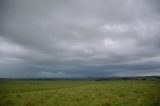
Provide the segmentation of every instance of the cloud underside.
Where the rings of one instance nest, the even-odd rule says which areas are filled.
[[[12,1],[6,0],[1,0],[0,5],[0,48],[0,77],[94,77],[117,76],[130,76],[153,75],[160,75],[160,7],[160,2],[157,0],[118,0],[120,1],[112,0],[98,0],[100,1],[92,0],[52,0],[54,1],[46,0],[35,0],[33,1],[29,0],[25,1],[21,0],[16,0]]]

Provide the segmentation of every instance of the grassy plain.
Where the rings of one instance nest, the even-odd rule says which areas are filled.
[[[0,106],[160,106],[160,81],[158,80],[123,80],[101,81],[70,81],[72,80],[64,81],[23,81],[17,80],[19,81],[0,81]]]

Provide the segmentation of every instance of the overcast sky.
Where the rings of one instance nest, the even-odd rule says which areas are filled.
[[[0,3],[0,77],[18,77],[16,78],[25,77],[90,77],[120,76],[130,76],[153,75],[160,75],[160,0],[1,0]]]

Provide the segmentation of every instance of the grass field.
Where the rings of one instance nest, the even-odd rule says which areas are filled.
[[[0,81],[0,106],[160,106],[160,81],[148,80],[115,80],[111,81]]]

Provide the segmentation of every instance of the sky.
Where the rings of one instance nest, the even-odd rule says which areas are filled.
[[[160,75],[160,0],[1,0],[0,3],[0,78],[37,78],[41,77],[54,78],[64,78],[87,77],[98,77],[121,76],[141,76]]]

